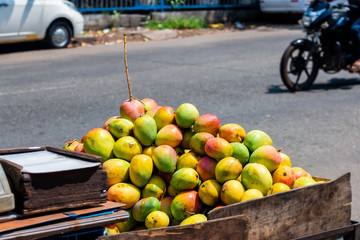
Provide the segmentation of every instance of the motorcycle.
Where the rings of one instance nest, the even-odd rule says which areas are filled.
[[[357,6],[340,4],[331,7],[328,2],[320,0],[314,0],[309,6],[303,15],[301,20],[299,21],[306,33],[306,37],[295,40],[291,42],[289,47],[285,51],[281,59],[280,68],[281,79],[285,86],[291,91],[300,91],[307,90],[311,87],[317,76],[320,69],[329,74],[337,73],[341,70],[349,70],[352,64],[356,59],[352,53],[353,45],[350,32],[350,28],[352,21],[348,13],[350,8],[355,8]]]

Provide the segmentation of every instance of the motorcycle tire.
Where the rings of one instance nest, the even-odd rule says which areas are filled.
[[[301,91],[308,90],[311,86],[315,80],[317,76],[319,68],[319,62],[318,58],[316,54],[312,54],[312,56],[309,56],[310,49],[304,46],[290,45],[285,51],[282,57],[280,65],[280,72],[282,81],[287,88],[291,91]]]

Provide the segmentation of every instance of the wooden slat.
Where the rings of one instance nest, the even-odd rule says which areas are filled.
[[[350,224],[351,212],[351,196],[350,173],[348,173],[335,180],[306,187],[276,194],[259,199],[231,205],[208,212],[208,219],[219,219],[230,216],[244,214],[250,216],[250,227],[249,238],[253,240],[274,239],[288,239],[321,232],[348,225]]]
[[[226,218],[210,220],[206,222],[196,224],[180,226],[174,226],[165,228],[128,232],[122,233],[115,235],[101,237],[96,240],[153,240],[202,240],[223,240],[227,239],[246,240],[248,239],[249,227],[249,217],[244,215],[236,215],[238,216],[226,217]]]

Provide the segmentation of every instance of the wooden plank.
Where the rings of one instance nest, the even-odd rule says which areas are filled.
[[[274,239],[290,239],[329,230],[350,224],[351,212],[351,196],[350,173],[347,173],[335,180],[306,187],[292,190],[241,203],[226,206],[219,209],[213,210],[208,213],[208,219],[220,219],[225,217],[244,214],[250,217],[250,225],[249,238],[253,240]]]
[[[247,240],[249,231],[249,217],[244,215],[236,215],[238,216],[227,217],[220,219],[216,219],[201,223],[181,226],[175,226],[164,228],[127,232],[121,233],[116,235],[104,236],[96,239],[99,240],[145,240],[143,239],[152,240],[150,239],[159,240],[211,240],[223,240],[228,239]]]

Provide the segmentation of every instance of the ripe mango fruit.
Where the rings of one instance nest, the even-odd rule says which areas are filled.
[[[152,145],[155,140],[155,138],[157,134],[157,128],[155,120],[152,117],[145,115],[144,116],[137,118],[134,123],[134,127],[133,129],[134,135],[139,142],[144,146],[148,146]]]
[[[145,222],[146,217],[152,212],[155,211],[159,211],[160,209],[160,202],[157,198],[153,197],[149,197],[141,199],[133,206],[132,213],[132,214],[135,220],[139,222]]]
[[[170,185],[172,185],[175,189],[180,190],[190,190],[196,188],[199,182],[199,176],[197,172],[194,169],[190,168],[181,168],[174,173],[171,178]]]
[[[105,161],[111,158],[113,158],[113,151],[115,143],[115,141],[112,135],[106,130],[102,128],[95,128],[91,130],[84,136],[83,140],[85,152],[91,154],[97,155],[101,157],[102,157],[103,161]]]

